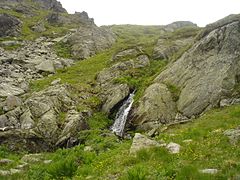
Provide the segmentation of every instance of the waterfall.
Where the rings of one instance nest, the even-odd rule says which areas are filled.
[[[130,94],[127,100],[125,100],[123,104],[120,108],[116,115],[114,124],[113,124],[111,128],[112,132],[113,132],[118,136],[123,137],[124,131],[125,126],[127,118],[132,106],[134,100],[133,98],[135,94],[135,90],[134,92]]]

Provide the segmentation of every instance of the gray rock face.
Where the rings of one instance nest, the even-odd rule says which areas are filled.
[[[15,96],[19,96],[27,92],[28,90],[29,83],[31,80],[38,79],[43,77],[42,72],[47,72],[44,74],[50,73],[54,73],[56,69],[67,67],[73,64],[73,60],[68,59],[60,58],[52,51],[51,46],[53,43],[48,39],[44,38],[40,38],[33,42],[22,42],[23,47],[11,52],[5,50],[0,48],[0,97]]]
[[[144,94],[139,103],[140,105],[135,109],[134,110],[132,123],[137,125],[142,129],[148,130],[153,128],[159,124],[165,124],[170,122],[174,120],[177,113],[177,110],[176,105],[172,98],[171,94],[168,89],[166,85],[162,84],[155,83],[148,88],[147,89]]]
[[[3,97],[12,96],[24,94],[24,90],[20,88],[13,86],[9,84],[2,83],[0,86],[0,97]]]
[[[72,48],[72,54],[77,58],[81,59],[85,59],[90,57],[101,51],[102,51],[110,47],[115,41],[115,37],[113,33],[108,29],[103,27],[98,27],[94,25],[89,25],[85,26],[82,26],[78,28],[77,32],[72,35],[68,38],[68,42],[71,44]]]
[[[28,150],[35,152],[43,149],[47,150],[53,146],[60,139],[68,140],[70,138],[77,135],[80,130],[88,128],[84,121],[85,117],[71,108],[76,109],[75,101],[70,97],[67,86],[63,85],[57,85],[55,86],[50,86],[48,89],[35,93],[30,97],[19,107],[0,116],[0,136],[0,144],[4,144],[12,147],[13,148],[19,147],[26,148],[32,144],[34,144],[34,146]],[[58,116],[59,112],[69,112],[67,118],[60,123]],[[43,145],[39,145],[40,142]]]
[[[112,110],[115,105],[116,105],[124,99],[129,95],[130,91],[129,87],[125,84],[119,84],[109,88],[105,93],[106,95],[106,99],[104,105],[102,107],[102,111],[108,113]]]
[[[176,52],[182,48],[186,47],[186,46],[191,44],[192,42],[193,44],[193,38],[191,37],[189,38],[187,38],[176,40],[170,43],[166,43],[166,40],[162,39],[159,39],[155,47],[154,46],[153,55],[153,59],[170,59]]]
[[[56,12],[65,13],[67,12],[62,6],[60,2],[56,0],[32,0],[35,2],[39,3],[40,7],[43,9],[48,10],[52,10]]]
[[[102,111],[108,113],[110,113],[113,108],[117,105],[123,100],[130,94],[130,87],[126,84],[122,84],[116,83],[113,81],[117,78],[121,77],[121,76],[125,71],[136,68],[142,68],[146,67],[150,65],[150,61],[147,55],[143,54],[141,55],[140,56],[138,51],[134,49],[128,49],[117,53],[113,58],[114,62],[122,58],[131,57],[133,58],[127,61],[121,62],[119,62],[113,65],[109,68],[107,68],[100,72],[97,77],[97,81],[102,89],[101,95],[100,95],[103,101]]]
[[[140,106],[143,111],[149,106],[153,109],[156,105],[146,104],[143,100],[150,96],[154,99],[158,99],[160,100],[156,103],[158,107],[162,105],[161,109],[156,109],[153,114],[153,117],[156,117],[155,114],[161,114],[155,118],[140,118],[144,122],[151,122],[156,119],[160,122],[165,120],[165,116],[160,117],[163,113],[162,109],[169,109],[169,107],[176,107],[168,113],[168,117],[173,118],[175,113],[178,112],[189,118],[197,116],[209,109],[213,107],[218,107],[221,100],[234,95],[235,91],[235,87],[240,83],[239,76],[240,64],[239,60],[240,56],[240,34],[239,30],[240,26],[239,14],[238,16],[221,20],[222,24],[218,22],[211,25],[205,29],[197,42],[175,62],[173,63],[155,79],[155,84],[150,86],[146,91],[144,96],[141,101]],[[170,100],[167,101],[159,99],[162,93],[162,89],[157,93],[150,95],[149,91],[151,90],[152,86],[157,86],[162,83],[169,84],[179,88],[180,93],[178,101],[174,102]],[[140,113],[137,117],[141,115]]]
[[[21,23],[20,19],[19,21],[16,17],[10,15],[4,14],[0,14],[0,37],[11,36],[16,36],[20,34]]]
[[[74,110],[70,110],[67,115],[66,120],[66,124],[59,137],[59,139],[57,143],[55,144],[60,145],[66,143],[69,148],[75,144],[71,144],[71,137],[75,137],[81,130],[84,130],[88,128],[87,124],[86,124],[84,116],[80,113]]]

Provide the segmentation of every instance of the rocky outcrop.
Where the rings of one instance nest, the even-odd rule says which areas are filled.
[[[68,59],[60,58],[52,51],[51,46],[53,43],[49,40],[45,38],[41,38],[33,42],[22,42],[23,47],[15,51],[9,52],[4,50],[0,48],[0,83],[1,81],[0,88],[0,97],[5,97],[13,95],[21,95],[27,92],[28,90],[29,81],[34,79],[38,79],[43,77],[42,73],[47,74],[54,73],[56,69],[57,69],[69,66],[73,64],[73,60]]]
[[[71,97],[68,91],[68,87],[64,85],[55,85],[57,86],[52,86],[45,90],[35,93],[22,104],[18,107],[0,116],[0,128],[3,130],[0,133],[1,144],[10,145],[13,149],[20,144],[24,147],[23,148],[30,146],[31,143],[37,145],[30,149],[35,151],[46,149],[44,150],[48,150],[55,146],[55,144],[60,138],[61,142],[67,143],[68,139],[72,137],[76,136],[79,131],[87,128],[85,121],[84,115],[76,111],[76,103]],[[66,119],[60,120],[58,114],[62,112],[63,113],[67,113]],[[17,138],[21,138],[16,142],[17,144],[13,141]],[[42,146],[38,144],[42,142]]]
[[[73,34],[68,38],[68,42],[71,46],[73,56],[79,59],[85,59],[90,57],[112,46],[112,45],[115,41],[115,35],[107,28],[102,27],[98,27],[95,25],[89,25],[85,26],[80,26],[77,30],[77,32]]]
[[[149,123],[158,122],[159,124],[166,123],[170,121],[174,121],[174,114],[177,112],[184,116],[184,117],[193,118],[201,114],[207,110],[214,107],[218,107],[221,100],[231,97],[240,95],[236,91],[236,87],[239,83],[239,70],[240,66],[239,62],[240,54],[240,34],[239,30],[240,26],[240,21],[239,14],[235,16],[231,16],[210,25],[206,27],[200,35],[197,42],[175,62],[169,65],[167,69],[164,71],[155,79],[154,84],[147,89],[141,101],[140,105],[137,109],[141,108],[143,110],[137,112],[133,121],[134,122],[141,126],[142,124],[138,124],[140,116],[141,122]],[[169,84],[173,87],[177,87],[179,90],[179,98],[175,103],[171,99],[167,101],[158,98],[162,96],[163,90],[159,90],[159,92],[151,95],[152,99],[158,99],[160,100],[152,105],[144,101],[153,87],[161,87],[164,84]],[[148,107],[163,107],[155,109],[153,115],[142,115]],[[168,115],[172,114],[172,117],[168,116],[167,122],[165,116],[161,116],[163,114],[173,106],[177,108],[173,108]],[[169,95],[173,94],[172,91]]]
[[[33,0],[33,2],[35,2],[39,4],[42,9],[48,10],[52,10],[56,12],[64,13],[68,12],[62,7],[62,5],[59,1],[55,0]]]
[[[117,106],[129,95],[131,90],[129,86],[127,84],[115,83],[116,79],[121,77],[126,71],[133,69],[146,67],[150,65],[150,61],[147,55],[136,53],[139,51],[132,49],[127,49],[116,53],[113,57],[113,61],[122,61],[115,64],[114,64],[109,68],[107,68],[100,72],[97,77],[97,81],[102,90],[100,95],[102,99],[103,103],[102,110],[104,112],[109,113]],[[122,60],[124,59],[128,59],[129,60],[125,61]]]
[[[18,36],[20,34],[21,24],[22,24],[20,20],[13,16],[5,14],[0,14],[0,37],[13,36]]]
[[[190,38],[179,39],[172,41],[170,41],[170,42],[165,39],[159,39],[157,42],[156,46],[154,48],[152,57],[156,60],[161,60],[163,59],[168,60],[177,52],[181,49],[187,46],[192,44],[194,40],[194,38],[192,37],[188,37]]]
[[[140,128],[146,130],[147,130],[159,125],[159,123],[165,124],[170,122],[174,120],[177,113],[177,108],[175,103],[172,98],[171,93],[168,89],[166,85],[162,84],[153,84],[145,91],[144,96],[140,99],[139,104],[139,105],[134,111],[134,121],[132,121],[132,123],[137,124],[139,129]]]

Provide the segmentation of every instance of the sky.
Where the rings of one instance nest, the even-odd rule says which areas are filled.
[[[153,25],[165,25],[171,23],[175,21],[191,21],[197,24],[198,26],[203,27],[207,24],[214,22],[230,14],[236,14],[240,13],[240,0],[59,0],[62,4],[65,9],[70,13],[86,11],[88,13],[89,17],[94,18],[95,23],[100,26],[102,25],[123,24]]]

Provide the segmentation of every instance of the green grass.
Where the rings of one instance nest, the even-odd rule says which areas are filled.
[[[107,63],[111,56],[109,52],[104,52],[86,60],[76,62],[73,66],[66,68],[58,70],[58,72],[54,75],[50,77],[47,77],[41,80],[39,80],[32,82],[31,87],[32,91],[38,91],[43,89],[49,86],[51,82],[55,79],[61,78],[61,82],[63,83],[67,83],[73,85],[81,85],[86,86],[86,82],[88,84],[94,83],[96,75],[107,66]]]
[[[53,153],[48,153],[44,154],[45,158],[53,160],[51,164],[33,164],[25,173],[18,175],[24,179],[114,179],[112,178],[133,180],[138,179],[176,179],[180,180],[187,179],[231,179],[239,174],[240,168],[239,158],[240,160],[240,154],[239,143],[235,145],[231,145],[227,138],[222,134],[225,130],[238,127],[240,123],[240,105],[221,109],[217,109],[209,111],[203,116],[190,123],[182,125],[176,125],[154,138],[157,140],[163,140],[168,143],[172,141],[181,145],[181,150],[179,154],[170,154],[165,148],[157,147],[139,151],[136,156],[128,154],[131,144],[131,140],[127,140],[121,141],[113,135],[107,130],[101,130],[100,127],[93,125],[93,129],[80,132],[79,136],[82,144],[70,149],[60,149]],[[0,148],[0,157],[6,157],[18,160],[22,155],[15,155],[6,149]],[[198,171],[206,168],[215,168],[220,171],[214,175],[205,175]],[[106,128],[108,120],[104,120],[104,115],[96,114],[92,120],[104,124],[103,128]],[[91,146],[93,151],[84,151],[84,146]],[[192,139],[190,143],[182,142],[187,139]]]

